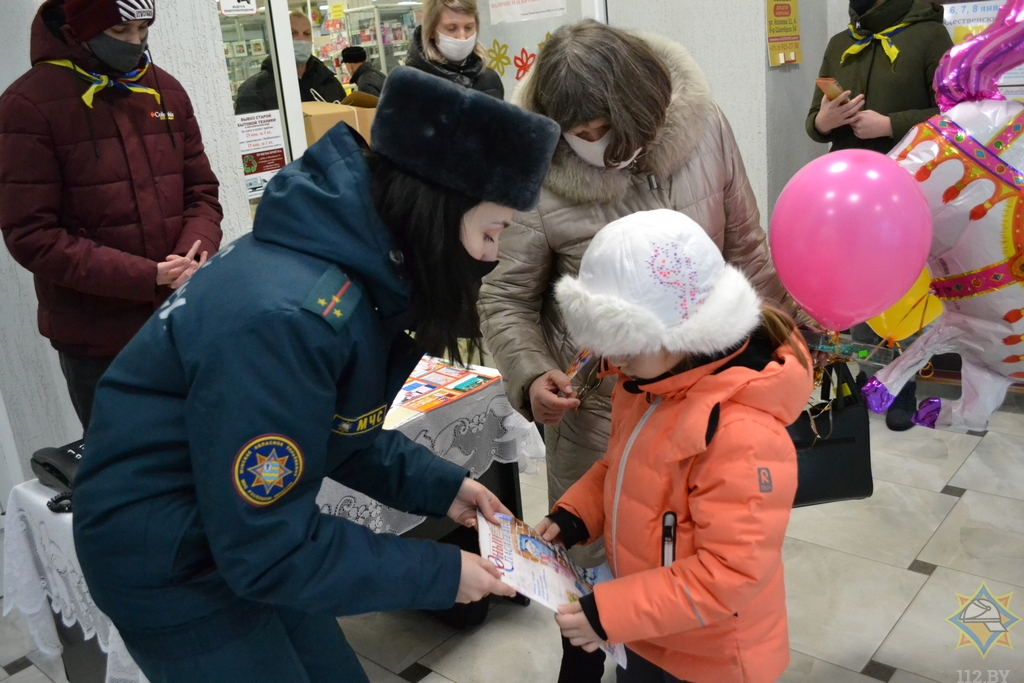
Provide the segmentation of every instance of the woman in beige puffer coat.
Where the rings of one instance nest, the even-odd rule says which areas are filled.
[[[774,270],[756,202],[732,130],[713,98],[701,69],[682,46],[661,37],[636,35],[589,21],[560,29],[546,43],[531,74],[515,92],[514,103],[555,119],[565,132],[593,139],[604,133],[609,140],[601,169],[582,159],[566,138],[559,142],[537,209],[516,215],[513,225],[501,235],[498,267],[484,279],[478,302],[485,342],[503,376],[510,403],[529,419],[545,425],[548,494],[551,505],[604,455],[609,437],[612,377],[587,393],[579,406],[564,373],[579,349],[570,338],[554,299],[554,286],[561,277],[577,275],[582,256],[594,235],[610,222],[638,211],[666,208],[682,212],[702,226],[730,264],[742,270],[765,301],[779,306],[803,322],[809,321],[787,295]],[[605,560],[602,543],[570,551],[581,566],[594,567]],[[641,140],[636,133],[646,128],[654,133]],[[612,167],[631,160],[623,170]]]

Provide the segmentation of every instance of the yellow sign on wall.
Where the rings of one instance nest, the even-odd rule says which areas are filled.
[[[345,7],[344,3],[330,3],[330,18],[335,20],[343,18],[345,13]]]
[[[767,35],[770,66],[779,66],[802,63],[802,55],[798,9],[798,0],[766,0],[767,6]]]

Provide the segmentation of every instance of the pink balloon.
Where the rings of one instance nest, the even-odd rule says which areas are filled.
[[[892,159],[880,153],[864,150],[846,150],[824,155],[805,166],[788,183],[778,199],[772,216],[769,240],[772,257],[782,283],[804,310],[828,330],[843,330],[883,312],[908,292],[926,265],[932,238],[932,219],[929,205],[916,180]]]

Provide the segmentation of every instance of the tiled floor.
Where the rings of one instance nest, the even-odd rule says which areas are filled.
[[[946,619],[960,609],[959,595],[973,598],[983,583],[995,598],[1011,594],[1009,610],[1024,620],[1024,397],[1011,395],[1004,410],[994,416],[985,435],[915,429],[901,434],[888,432],[880,418],[871,422],[876,489],[872,499],[794,511],[784,549],[792,658],[782,683],[965,683],[973,680],[1024,683],[1024,625],[1010,630],[1011,647],[994,646],[984,658],[974,646],[958,647],[959,630]],[[495,601],[484,625],[459,632],[418,613],[376,614],[340,620],[373,683],[543,683],[556,681],[560,650],[557,628],[549,611],[535,605],[526,608]],[[65,682],[60,662],[41,658],[15,617],[7,617],[0,627],[0,682],[29,683]],[[542,470],[522,478],[526,522],[537,523],[546,512],[546,473]],[[919,395],[946,394],[949,388],[922,385]],[[610,666],[604,682],[615,680]]]

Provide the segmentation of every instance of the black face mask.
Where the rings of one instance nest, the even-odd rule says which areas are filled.
[[[90,51],[101,61],[117,73],[123,74],[134,70],[138,65],[149,44],[145,41],[140,45],[116,39],[102,32],[86,42]]]
[[[470,272],[474,279],[474,280],[479,281],[492,272],[498,266],[498,261],[483,261],[471,258],[470,259]]]
[[[850,9],[859,17],[861,17],[874,7],[876,0],[850,0]]]

